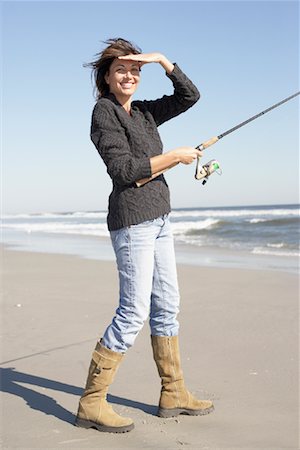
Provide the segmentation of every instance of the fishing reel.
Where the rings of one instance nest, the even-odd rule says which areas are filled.
[[[198,156],[197,161],[195,176],[195,180],[199,180],[203,179],[202,184],[202,186],[206,184],[210,175],[215,172],[219,175],[223,174],[222,173],[222,170],[218,161],[214,159],[203,165],[200,164],[200,156],[199,158]]]

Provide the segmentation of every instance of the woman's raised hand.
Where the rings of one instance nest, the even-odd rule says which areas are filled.
[[[129,54],[124,56],[119,56],[118,59],[137,61],[141,67],[146,64],[151,63],[160,63],[165,70],[169,73],[173,72],[174,66],[163,54],[156,52],[153,53]]]
[[[155,62],[155,63],[159,63],[163,56],[162,54],[158,53],[143,53],[139,54],[130,54],[123,56],[119,56],[118,59],[129,60],[137,61],[139,62],[141,66],[145,64]]]

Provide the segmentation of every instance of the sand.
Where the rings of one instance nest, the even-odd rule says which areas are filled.
[[[160,382],[152,356],[147,322],[133,347],[128,351],[110,391],[109,399],[119,413],[134,418],[135,430],[125,434],[110,434],[73,427],[79,398],[85,381],[92,351],[97,340],[111,319],[117,304],[119,286],[114,262],[94,261],[71,256],[13,251],[2,249],[3,282],[1,335],[2,449],[190,449],[225,449],[286,450],[299,448],[298,343],[299,330],[298,279],[296,275],[277,271],[213,268],[182,265],[177,267],[181,292],[180,335],[182,363],[188,388],[200,398],[214,400],[215,412],[207,416],[199,417],[180,416],[172,419],[162,419],[155,416],[159,396]]]

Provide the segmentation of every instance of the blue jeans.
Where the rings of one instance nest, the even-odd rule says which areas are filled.
[[[113,351],[124,353],[134,342],[137,335],[142,328],[145,321],[150,315],[150,326],[152,335],[161,336],[174,336],[178,334],[179,325],[176,317],[179,311],[179,294],[173,237],[168,214],[155,219],[110,232],[112,242],[116,257],[119,276],[119,287],[120,293],[119,306],[113,319],[103,335],[102,344]]]

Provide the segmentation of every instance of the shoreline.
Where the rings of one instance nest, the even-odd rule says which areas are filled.
[[[118,283],[115,262],[94,260],[68,255],[9,250],[2,247],[3,284],[1,342],[2,400],[3,415],[2,422],[3,449],[96,449],[100,447],[110,450],[140,449],[177,450],[185,447],[192,450],[266,450],[297,449],[299,433],[298,314],[299,281],[297,275],[286,272],[178,265],[178,275],[181,294],[181,310],[179,315],[182,364],[187,386],[198,398],[212,399],[216,410],[207,416],[199,417],[182,416],[165,420],[156,416],[160,387],[160,381],[152,358],[148,322],[144,325],[133,346],[126,355],[110,391],[109,400],[117,412],[134,420],[136,429],[121,436],[76,428],[73,424],[79,399],[86,379],[91,354],[96,342],[111,319],[118,302]]]
[[[203,246],[197,246],[179,242],[175,240],[175,251],[177,264],[185,264],[204,267],[237,268],[282,271],[292,273],[299,273],[299,268],[300,260],[298,256],[279,256],[275,254],[259,254],[251,252],[245,250]],[[115,257],[109,237],[89,236],[83,235],[56,233],[14,233],[10,234],[6,232],[6,237],[3,232],[2,246],[13,251],[25,251],[43,253],[72,255],[81,257],[87,259],[105,261],[115,261]]]

